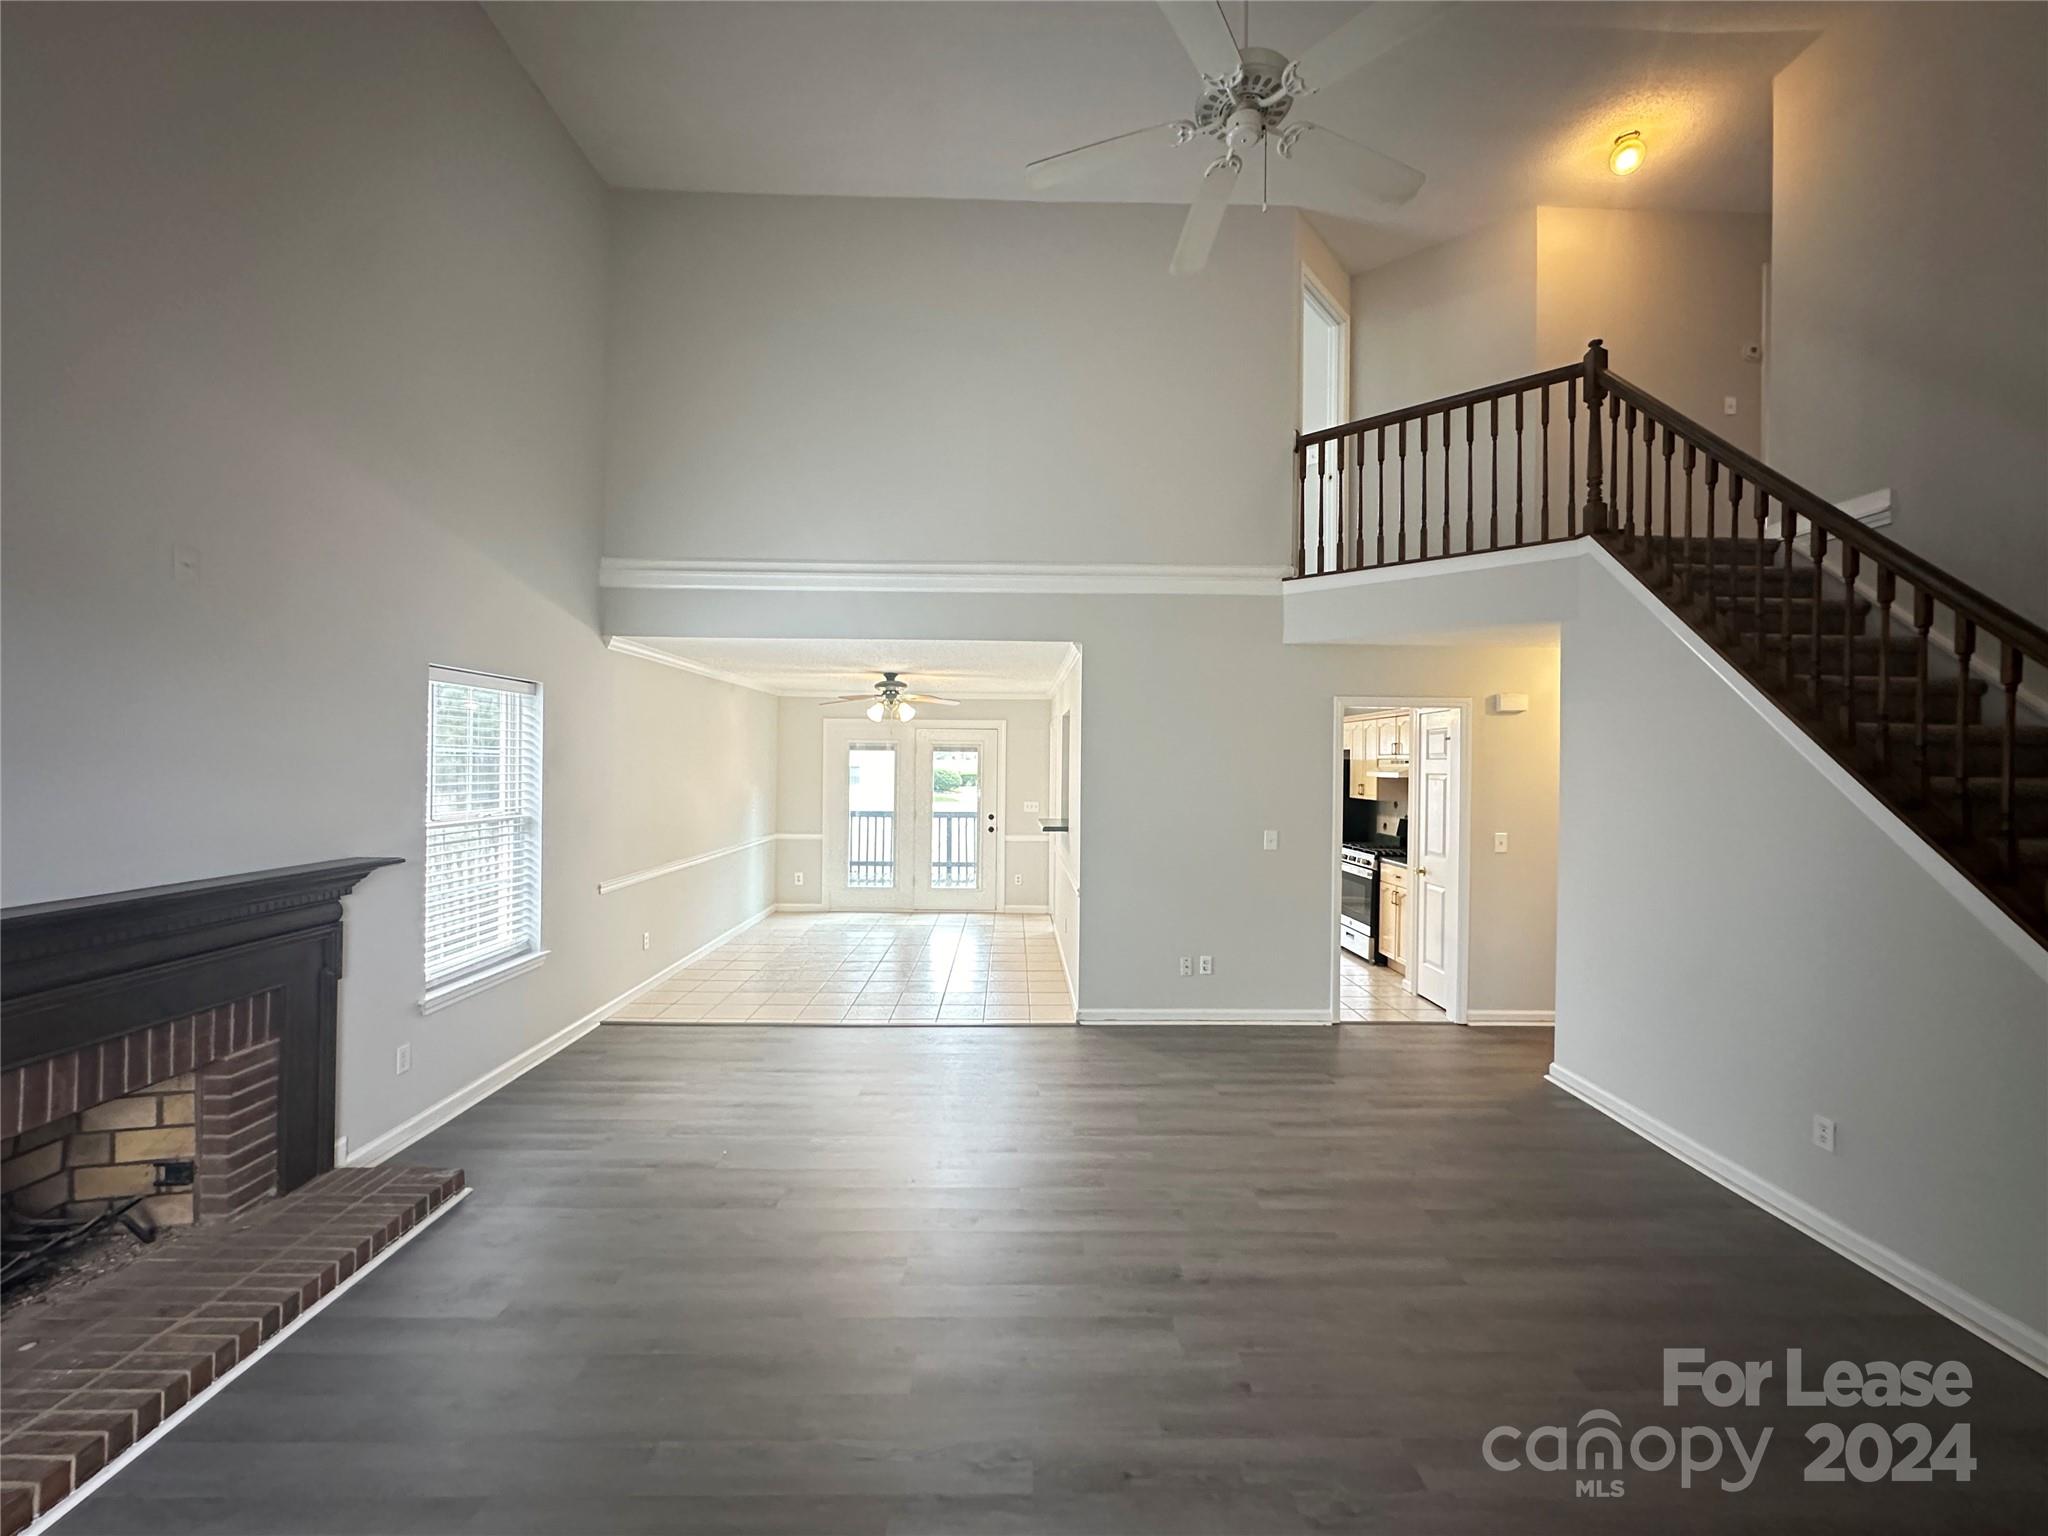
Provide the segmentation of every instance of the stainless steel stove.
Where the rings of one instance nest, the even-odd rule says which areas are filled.
[[[1340,895],[1340,944],[1369,963],[1377,963],[1374,928],[1378,906],[1378,857],[1373,850],[1362,845],[1346,843],[1339,850]]]

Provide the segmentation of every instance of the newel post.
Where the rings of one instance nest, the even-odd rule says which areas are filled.
[[[1589,342],[1584,362],[1585,377],[1584,390],[1587,407],[1586,495],[1584,505],[1584,528],[1588,534],[1605,532],[1609,524],[1608,507],[1603,491],[1603,478],[1600,407],[1605,398],[1605,379],[1608,363],[1608,353],[1601,339],[1595,338]]]

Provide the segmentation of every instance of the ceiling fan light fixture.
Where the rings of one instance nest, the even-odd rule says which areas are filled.
[[[1631,130],[1616,138],[1609,156],[1609,169],[1616,177],[1626,177],[1633,174],[1642,166],[1647,154],[1646,145],[1639,131]]]
[[[916,712],[915,707],[894,698],[876,700],[865,713],[871,721],[878,723],[886,721],[908,721],[915,718]]]

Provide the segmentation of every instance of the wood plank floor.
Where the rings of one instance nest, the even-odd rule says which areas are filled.
[[[912,1533],[1800,1531],[1993,1531],[2034,1527],[2048,1500],[2048,1384],[1541,1081],[1550,1032],[1356,1026],[1316,1029],[681,1029],[607,1026],[408,1151],[409,1161],[465,1166],[476,1194],[71,1515],[64,1536],[124,1533],[705,1532]],[[1837,1421],[1971,1421],[1978,1469],[1971,1484],[1803,1484],[1811,1410],[1660,1406],[1661,1349],[1691,1344],[1728,1359],[1964,1359],[1978,1384],[1968,1409],[1831,1411]],[[1753,1488],[1679,1490],[1677,1470],[1630,1473],[1621,1500],[1576,1499],[1569,1474],[1489,1471],[1479,1445],[1493,1425],[1571,1424],[1598,1407],[1624,1423],[1776,1431]]]

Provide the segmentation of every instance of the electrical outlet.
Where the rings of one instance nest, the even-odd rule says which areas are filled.
[[[1198,966],[1199,974],[1205,976],[1213,974],[1213,958],[1208,955],[1201,955],[1199,959]]]
[[[402,1075],[409,1071],[412,1063],[412,1048],[410,1042],[398,1044],[396,1049],[395,1062],[395,1074]]]
[[[1835,1151],[1836,1126],[1834,1120],[1828,1117],[1816,1114],[1813,1118],[1812,1127],[1812,1140],[1814,1145],[1821,1150],[1831,1153]]]
[[[1191,957],[1183,956],[1179,958],[1179,974],[1184,977],[1190,976],[1192,972]]]
[[[1021,886],[1023,883],[1023,877],[1021,872],[1013,873],[1013,886]]]
[[[1503,831],[1499,831],[1494,834],[1494,852],[1499,853],[1505,853],[1508,849],[1508,834]]]
[[[641,949],[646,951],[651,949],[651,933],[643,931]]]
[[[1277,830],[1265,830],[1263,834],[1262,845],[1264,851],[1276,851],[1279,845],[1279,835]]]
[[[796,886],[801,887],[804,883],[804,872],[800,870],[793,873],[793,881]]]

